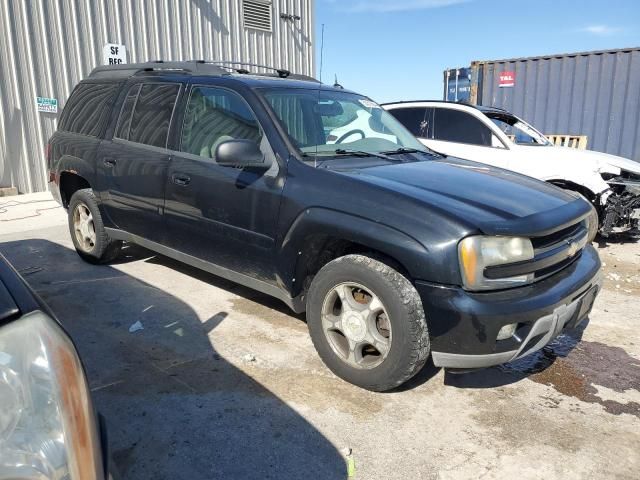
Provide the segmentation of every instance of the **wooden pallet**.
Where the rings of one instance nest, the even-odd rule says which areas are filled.
[[[588,137],[583,135],[570,135],[552,134],[548,134],[544,136],[546,136],[553,144],[557,146],[561,146],[573,148],[584,150],[587,148]]]

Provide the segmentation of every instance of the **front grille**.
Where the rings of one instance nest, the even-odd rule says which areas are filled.
[[[566,228],[542,237],[532,237],[531,239],[534,250],[545,249],[551,247],[572,237],[578,234],[580,230],[585,228],[582,221]]]
[[[588,241],[588,232],[584,221],[545,236],[531,238],[534,249],[534,259],[505,265],[492,266],[485,269],[485,277],[493,279],[506,278],[524,275],[533,274],[536,281],[554,274],[570,265],[579,258]]]

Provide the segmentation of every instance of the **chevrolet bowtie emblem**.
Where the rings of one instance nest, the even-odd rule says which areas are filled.
[[[570,241],[568,243],[568,249],[567,251],[568,257],[572,257],[577,253],[578,249],[578,245],[576,242]]]

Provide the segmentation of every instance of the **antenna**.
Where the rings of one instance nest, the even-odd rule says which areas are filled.
[[[344,88],[338,81],[337,74],[335,74],[335,78],[334,85],[332,85],[336,88],[344,89]]]
[[[321,36],[320,59],[319,78],[320,84],[318,87],[318,95],[317,102],[320,103],[320,93],[321,95],[320,89],[322,85],[323,58],[324,44],[324,34],[325,26],[324,22],[321,26]],[[316,150],[314,158],[314,168],[317,168],[318,146],[316,143]]]
[[[323,60],[324,39],[324,32],[325,26],[324,22],[321,26],[321,40],[320,57],[320,61],[319,78],[321,84],[322,82]]]

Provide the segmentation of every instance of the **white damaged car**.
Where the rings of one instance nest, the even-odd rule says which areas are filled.
[[[441,153],[505,168],[552,183],[564,189],[580,193],[592,203],[599,217],[599,233],[605,237],[615,233],[625,232],[640,237],[640,163],[628,159],[599,152],[554,146],[547,138],[526,122],[505,110],[495,108],[456,103],[432,101],[414,101],[391,103],[382,105],[412,132],[427,147]]]

